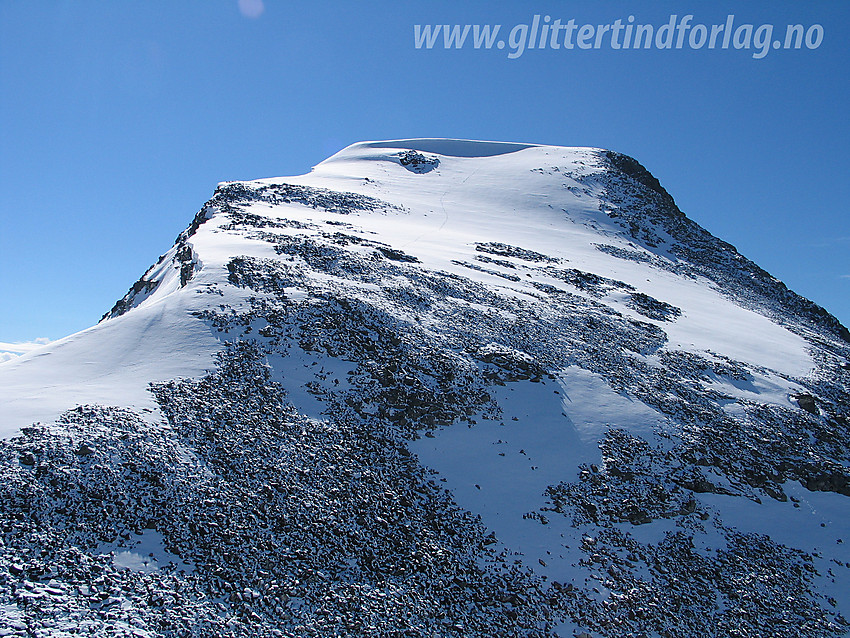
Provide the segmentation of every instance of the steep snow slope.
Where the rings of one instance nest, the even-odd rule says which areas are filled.
[[[108,618],[163,634],[201,625],[211,634],[494,635],[545,635],[586,631],[601,635],[841,635],[850,598],[848,431],[848,331],[836,321],[686,218],[657,180],[633,159],[605,150],[463,140],[419,139],[354,144],[321,163],[309,175],[222,184],[177,241],[96,326],[0,366],[0,433],[6,437],[5,516],[33,523],[7,530],[10,593],[0,617],[50,620],[58,633],[81,617],[99,632]],[[180,557],[192,570],[127,566],[133,532],[155,535],[163,556]],[[47,573],[69,590],[25,608],[18,593]],[[91,606],[101,570],[121,586],[114,605]],[[28,550],[46,527],[51,550],[39,560]],[[171,618],[139,586],[170,600]],[[80,550],[96,568],[75,569]],[[97,557],[108,546],[117,558]]]
[[[664,327],[673,348],[710,351],[789,374],[804,374],[813,367],[804,340],[775,323],[727,299],[703,282],[653,268],[652,261],[621,261],[597,250],[597,243],[628,249],[635,245],[619,225],[600,211],[599,190],[583,185],[580,179],[593,174],[594,149],[573,149],[505,143],[452,140],[403,140],[355,144],[321,163],[308,176],[254,181],[252,187],[287,183],[361,194],[393,202],[397,210],[357,216],[359,233],[373,234],[386,244],[415,253],[425,268],[450,272],[500,288],[506,294],[535,294],[534,282],[522,279],[526,272],[508,273],[522,278],[517,282],[467,266],[481,256],[475,245],[490,242],[513,243],[579,266],[588,272],[625,282],[660,300],[672,299],[683,312],[679,319]],[[145,276],[148,281],[163,280],[152,293],[136,291],[132,304],[146,308],[145,318],[135,315],[116,326],[108,322],[0,367],[0,416],[6,436],[30,421],[49,419],[78,403],[97,402],[150,408],[146,388],[151,381],[197,374],[208,366],[217,344],[204,326],[190,319],[191,313],[208,303],[208,299],[191,294],[221,280],[224,264],[234,255],[257,250],[244,247],[245,238],[217,235],[214,222],[193,235],[190,243],[206,264],[187,291],[180,288],[177,264],[187,263],[176,246]],[[414,149],[440,155],[439,163],[428,176],[403,168],[396,149]],[[607,302],[618,311],[639,318],[620,291],[612,290]],[[260,204],[249,209],[252,214],[291,215],[290,209]],[[308,217],[320,223],[334,220],[336,213],[310,210]],[[543,274],[536,283],[558,283]],[[506,274],[505,267],[495,264],[492,273]],[[149,311],[162,301],[166,306]]]

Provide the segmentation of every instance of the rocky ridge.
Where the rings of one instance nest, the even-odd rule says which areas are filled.
[[[166,293],[192,295],[191,314],[210,329],[222,345],[208,374],[151,384],[161,419],[152,421],[132,409],[84,404],[52,423],[33,425],[2,444],[0,519],[3,565],[0,616],[12,635],[44,635],[493,636],[840,636],[849,628],[830,582],[847,582],[850,566],[836,553],[789,544],[743,525],[735,507],[799,509],[801,492],[843,499],[849,495],[850,346],[846,329],[822,309],[802,298],[685,217],[654,177],[632,158],[589,148],[570,164],[554,161],[525,169],[536,178],[553,178],[564,193],[589,201],[599,217],[564,211],[595,231],[588,250],[616,265],[608,270],[516,240],[483,236],[436,269],[426,251],[372,229],[367,220],[410,216],[411,208],[363,177],[356,192],[296,183],[232,183],[221,186],[177,242],[103,319],[114,322]],[[526,424],[504,391],[571,392],[563,373],[578,368],[657,415],[657,424],[637,431],[626,423],[605,423],[595,443],[599,457],[561,467],[524,514],[522,525],[560,530],[571,555],[566,577],[511,545],[476,512],[462,505],[451,481],[417,457],[415,445],[453,430]],[[684,349],[673,344],[668,328],[689,319],[688,299],[663,298],[614,274],[636,266],[712,289],[735,305],[769,318],[804,341],[813,366],[800,375],[719,351]],[[459,160],[423,141],[421,149],[393,150],[386,161],[416,180],[430,180]],[[126,566],[126,554],[153,543],[147,564]],[[223,257],[204,250],[204,241],[228,245]]]

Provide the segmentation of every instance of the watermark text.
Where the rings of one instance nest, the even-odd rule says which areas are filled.
[[[508,59],[517,59],[530,49],[568,50],[609,49],[613,50],[666,49],[731,49],[751,51],[753,59],[762,59],[773,49],[817,49],[823,43],[824,31],[822,24],[790,24],[778,29],[771,24],[736,23],[735,15],[728,15],[724,23],[714,24],[695,23],[693,14],[680,16],[673,14],[665,24],[645,24],[637,22],[634,15],[606,24],[577,24],[575,20],[552,19],[549,15],[534,15],[529,23],[516,24],[508,30],[497,24],[444,25],[440,24],[414,25],[414,45],[416,49],[476,49],[506,51]]]

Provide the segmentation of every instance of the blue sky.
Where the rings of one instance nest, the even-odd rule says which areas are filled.
[[[94,324],[185,228],[219,181],[299,174],[346,145],[359,140],[410,137],[454,137],[607,147],[635,156],[657,176],[686,214],[850,326],[850,122],[850,2],[428,2],[265,2],[262,13],[251,18],[261,0],[238,0],[55,2],[0,0],[0,343],[58,338]],[[516,24],[530,23],[534,15],[605,25],[634,14],[636,23],[663,25],[671,14],[694,14],[694,23],[720,24],[732,13],[737,23],[772,24],[784,35],[785,24],[823,25],[823,41],[816,49],[772,50],[760,60],[746,50],[595,50],[528,50],[512,61],[505,50],[416,50],[414,24],[502,24],[505,33]]]

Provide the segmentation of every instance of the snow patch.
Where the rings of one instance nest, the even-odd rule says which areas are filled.
[[[520,381],[493,388],[490,392],[504,412],[501,420],[479,420],[472,428],[457,424],[440,430],[432,438],[426,437],[411,443],[411,449],[423,464],[437,471],[462,507],[481,515],[482,521],[504,545],[524,556],[523,564],[552,579],[567,582],[575,576],[574,564],[581,558],[579,530],[564,526],[560,520],[543,523],[539,516],[528,516],[546,504],[544,493],[548,486],[576,479],[581,464],[602,463],[598,444],[609,427],[621,427],[646,436],[663,422],[662,415],[640,402],[615,392],[601,376],[572,365],[557,374],[557,382]]]
[[[195,567],[184,561],[178,556],[166,550],[163,535],[152,529],[148,529],[126,541],[101,545],[96,551],[101,554],[113,554],[112,564],[117,568],[143,572],[152,572],[168,565],[173,565],[181,571],[191,572]]]

